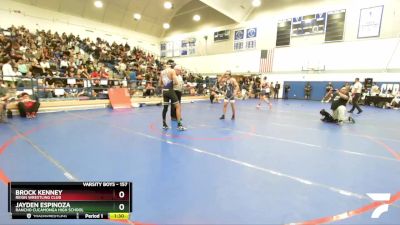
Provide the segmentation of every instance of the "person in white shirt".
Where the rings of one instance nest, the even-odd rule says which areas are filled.
[[[359,107],[358,102],[360,98],[362,90],[362,85],[359,80],[359,78],[357,78],[356,77],[355,82],[352,88],[352,96],[353,94],[352,103],[353,106],[350,111],[347,112],[352,113],[354,111],[356,107],[358,111],[357,115],[358,114],[362,113],[363,110]]]
[[[400,108],[400,93],[399,91],[390,103],[386,103],[386,106],[384,107],[391,109],[396,109]]]
[[[378,96],[380,94],[380,90],[378,85],[375,83],[374,84],[371,88],[371,96]]]
[[[60,68],[65,69],[69,68],[68,67],[68,61],[65,56],[61,59],[60,64]]]
[[[41,68],[42,66],[43,71],[48,70],[46,69],[50,69],[50,64],[48,60],[46,58],[44,61],[43,59],[40,63]]]
[[[14,76],[16,75],[11,65],[11,59],[9,57],[5,57],[3,62],[4,62],[3,66],[2,67],[2,72],[4,81],[14,81]]]

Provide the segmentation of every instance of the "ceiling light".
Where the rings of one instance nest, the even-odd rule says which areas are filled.
[[[104,7],[103,6],[103,2],[101,1],[95,1],[94,3],[95,7],[100,8]]]
[[[137,13],[135,13],[134,12],[133,17],[135,20],[140,20],[141,18],[141,14]]]
[[[169,9],[170,9],[174,6],[173,5],[170,1],[166,1],[165,3],[164,1],[164,8]]]
[[[261,4],[261,0],[253,0],[252,3],[253,6],[255,7],[259,7]]]
[[[164,23],[163,26],[164,29],[169,29],[170,27],[171,26],[167,23]]]
[[[199,14],[198,16],[197,14],[193,16],[193,20],[196,21],[200,21],[201,18]]]

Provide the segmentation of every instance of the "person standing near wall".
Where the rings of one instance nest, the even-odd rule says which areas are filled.
[[[362,90],[362,85],[358,78],[356,78],[352,90],[352,96],[353,96],[352,100],[352,104],[353,106],[349,112],[349,113],[353,113],[356,107],[358,111],[357,115],[358,114],[362,113],[363,110],[359,107],[358,102],[360,98]]]
[[[279,92],[280,88],[280,85],[277,81],[274,88],[274,99],[278,99]]]
[[[312,87],[310,83],[311,82],[307,82],[304,88],[305,98],[306,100],[310,100],[311,95]]]
[[[329,82],[325,88],[325,95],[323,99],[320,101],[324,103],[324,102],[326,103],[331,101],[333,94],[333,88],[334,90],[332,83],[333,82]]]
[[[270,98],[273,98],[274,94],[275,96],[275,91],[274,84],[272,81],[270,84]]]
[[[284,99],[287,100],[288,99],[288,95],[290,91],[291,88],[289,84],[285,84],[284,89]]]

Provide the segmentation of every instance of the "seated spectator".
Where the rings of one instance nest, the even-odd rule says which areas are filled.
[[[380,94],[380,90],[378,85],[377,85],[375,82],[371,88],[371,96],[378,96]]]
[[[70,67],[77,68],[77,66],[75,62],[73,57],[70,57],[69,61],[68,62],[68,66]]]
[[[60,66],[59,64],[60,69],[64,69],[65,70],[69,67],[67,57],[64,55],[62,59],[60,61]]]
[[[11,60],[9,57],[5,57],[3,61],[2,72],[2,73],[4,77],[4,81],[14,81],[14,79],[15,73],[11,64],[12,61]]]
[[[213,86],[215,87],[211,88],[210,99],[211,104],[215,103],[219,103],[219,91],[217,87],[218,86]]]
[[[398,92],[391,102],[386,104],[386,106],[384,107],[391,109],[399,109],[400,107],[400,92]]]
[[[108,79],[109,77],[109,75],[104,67],[101,67],[100,72],[99,70],[99,75],[101,79]]]
[[[22,93],[20,96],[19,102],[18,105],[18,109],[21,117],[25,117],[30,119],[35,118],[39,108],[40,104],[37,100],[32,100],[28,94],[26,93]]]
[[[79,90],[76,84],[68,84],[65,89],[66,96],[69,97],[77,97],[79,93]]]
[[[0,122],[5,122],[5,116],[6,104],[9,97],[8,89],[7,88],[3,81],[3,80],[0,79]]]
[[[20,73],[17,67],[15,67],[14,66],[13,71],[16,77],[21,77],[22,75],[21,71]]]
[[[153,95],[154,95],[154,91],[155,89],[152,84],[152,83],[151,79],[150,81],[146,83],[144,92],[143,93],[143,97],[149,97]]]
[[[29,71],[28,67],[25,60],[24,59],[20,59],[22,60],[19,60],[18,65],[18,71],[24,76],[26,76]]]
[[[48,59],[45,59],[41,61],[40,64],[41,67],[43,71],[46,71],[50,69],[50,64]]]
[[[55,77],[51,74],[48,74],[44,80],[45,82],[45,87],[50,88],[54,88],[55,83],[56,79],[53,78]]]
[[[36,77],[38,76],[42,76],[44,74],[43,71],[42,67],[41,67],[36,59],[37,58],[34,58],[31,63],[31,70],[32,76]]]
[[[81,67],[80,65],[77,71],[77,74],[80,75],[81,78],[86,78],[87,80],[90,76],[87,70],[87,67],[85,65],[81,65]]]

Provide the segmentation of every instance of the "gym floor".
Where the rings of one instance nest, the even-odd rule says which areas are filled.
[[[182,105],[184,123],[189,129],[185,132],[176,131],[176,122],[169,131],[161,131],[161,107],[154,106],[123,110],[102,109],[41,114],[34,121],[15,117],[6,124],[0,124],[0,224],[110,224],[110,221],[86,221],[10,220],[7,211],[7,181],[133,181],[133,221],[148,224],[283,224],[309,222],[314,223],[359,224],[399,224],[400,218],[400,153],[399,111],[365,107],[362,115],[353,115],[357,123],[340,125],[321,123],[319,112],[322,108],[329,109],[330,105],[317,102],[296,100],[273,100],[273,107],[270,111],[265,103],[261,109],[256,109],[257,100],[237,101],[237,114],[235,122],[230,120],[231,112],[229,107],[226,120],[219,120],[223,104],[211,104],[205,101]],[[371,212],[378,206],[366,193],[391,193],[389,210],[378,219],[371,219]]]

